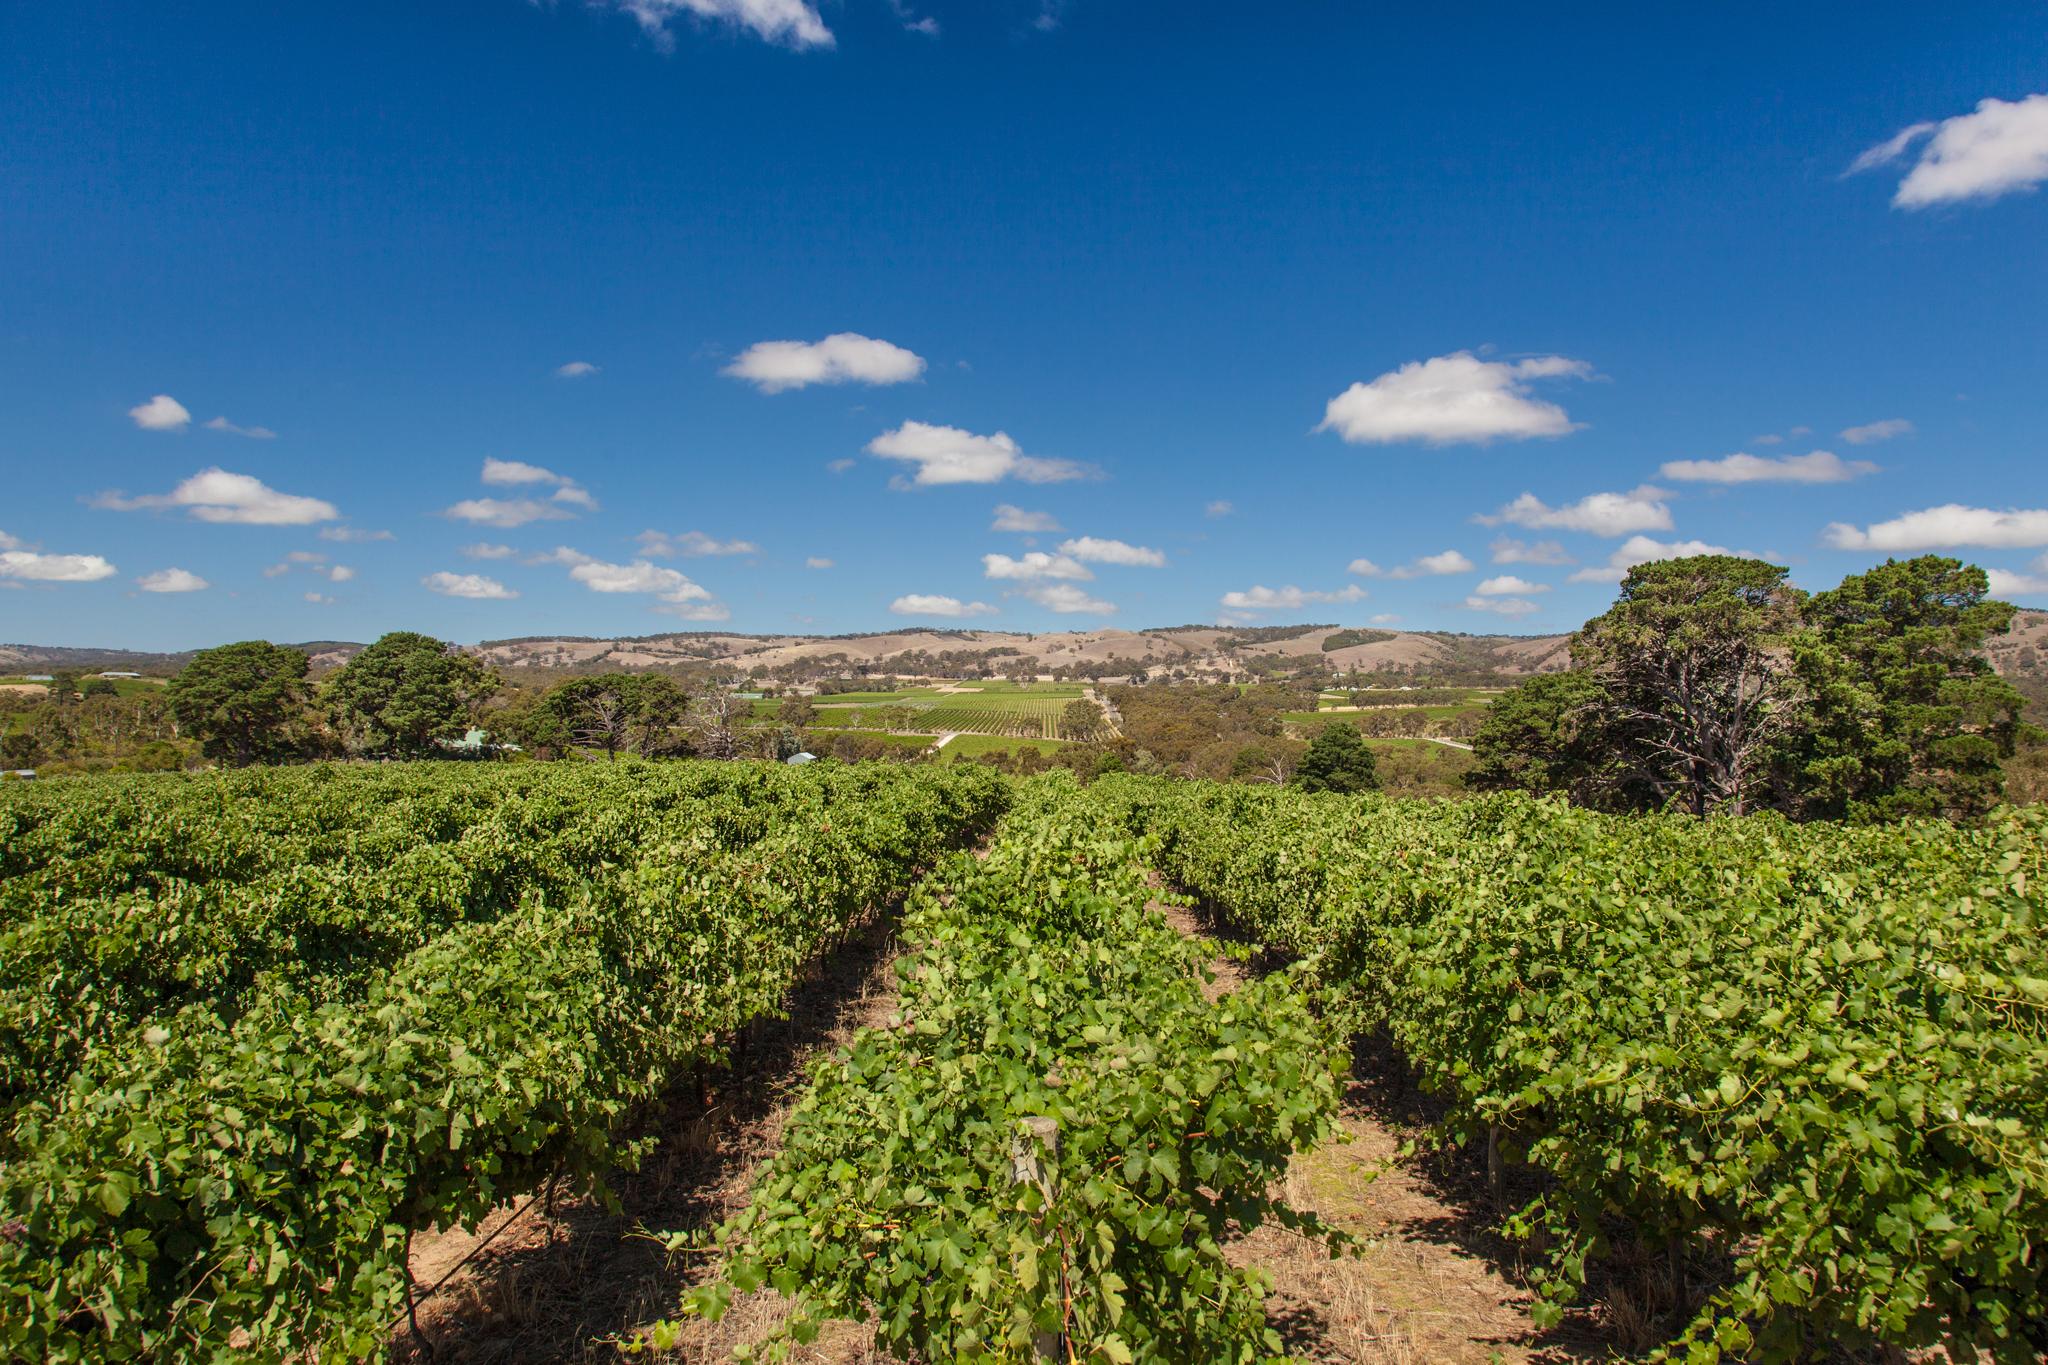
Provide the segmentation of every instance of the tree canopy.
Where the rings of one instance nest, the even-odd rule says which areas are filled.
[[[204,756],[234,766],[287,759],[301,746],[303,713],[309,698],[306,680],[310,661],[302,651],[257,639],[199,651],[165,690],[173,716],[184,731],[200,739]]]
[[[438,752],[438,741],[461,738],[482,705],[499,687],[498,676],[479,660],[429,636],[409,631],[387,634],[353,658],[329,682],[323,695],[330,720],[350,753],[417,757]]]
[[[582,747],[600,749],[613,759],[622,749],[648,758],[674,752],[687,743],[682,727],[688,704],[687,694],[673,679],[661,674],[612,673],[571,679],[548,691],[525,721],[526,732],[553,748]]]
[[[1352,793],[1378,789],[1379,785],[1374,756],[1354,725],[1348,722],[1333,722],[1312,741],[1295,769],[1293,783],[1300,791]]]

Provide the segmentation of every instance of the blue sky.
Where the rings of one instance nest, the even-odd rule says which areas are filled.
[[[1702,544],[1774,556],[1814,589],[1891,554],[1943,550],[1988,566],[2013,601],[2048,607],[2048,11],[2037,5],[1529,9],[1027,0],[375,0],[298,4],[104,1],[0,8],[0,641],[155,648],[426,630],[450,638],[706,630],[848,632],[921,624],[1032,629],[1314,620],[1479,632],[1567,630],[1604,607],[1625,563]]]

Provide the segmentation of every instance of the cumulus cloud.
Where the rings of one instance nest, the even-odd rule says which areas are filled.
[[[1489,546],[1492,562],[1496,564],[1569,565],[1576,562],[1557,541],[1540,541],[1532,543],[1509,537],[1498,537]]]
[[[1377,613],[1369,618],[1369,623],[1376,625],[1389,625],[1399,622],[1402,618],[1396,613]]]
[[[1531,381],[1568,377],[1584,378],[1592,373],[1586,362],[1548,355],[1517,361],[1490,361],[1464,351],[1406,364],[1367,383],[1359,382],[1329,401],[1318,431],[1334,430],[1347,442],[1360,444],[1417,441],[1437,445],[1560,436],[1578,428],[1560,406],[1533,396]]]
[[[1559,507],[1551,507],[1526,491],[1494,514],[1474,518],[1482,525],[1493,526],[1508,523],[1534,529],[1561,529],[1603,536],[1619,536],[1642,531],[1671,529],[1673,524],[1665,491],[1645,485],[1625,493],[1601,492]]]
[[[1827,450],[1817,450],[1802,456],[1760,457],[1741,451],[1716,460],[1682,460],[1666,462],[1659,468],[1662,476],[1676,481],[1727,484],[1774,482],[1805,484],[1826,484],[1846,482],[1878,471],[1879,466],[1866,460],[1844,460]],[[1851,428],[1863,432],[1869,428]]]
[[[356,570],[352,567],[344,565],[335,565],[320,571],[332,582],[339,583],[350,581],[356,576]]]
[[[835,38],[809,0],[589,0],[593,4],[616,9],[632,17],[659,49],[668,50],[673,43],[672,25],[680,21],[720,23],[743,29],[766,41],[796,49],[833,47]]]
[[[1914,433],[1915,427],[1911,421],[1904,419],[1886,419],[1847,428],[1839,433],[1843,440],[1855,445],[1878,442]]]
[[[990,526],[992,531],[1019,533],[1054,533],[1062,529],[1056,518],[1049,513],[1029,511],[1010,504],[998,504],[994,510],[994,520]]]
[[[113,576],[118,570],[108,560],[98,555],[40,553],[22,549],[11,548],[0,551],[0,579],[45,582],[93,582]],[[0,544],[19,545],[12,537],[0,537]]]
[[[184,509],[195,520],[219,524],[274,525],[307,525],[339,519],[338,509],[324,500],[278,492],[254,477],[213,467],[195,474],[167,494],[128,497],[118,492],[107,492],[92,498],[91,505],[106,510],[128,511],[135,510]]]
[[[483,560],[497,560],[511,558],[517,553],[514,547],[498,543],[478,542],[461,547],[459,552],[466,557]]]
[[[678,571],[654,564],[646,560],[636,560],[628,564],[618,564],[583,558],[572,567],[569,575],[572,580],[600,593],[651,594],[668,603],[708,602],[713,597],[709,591]]]
[[[566,363],[557,367],[554,372],[557,377],[568,379],[576,379],[590,377],[600,373],[601,367],[590,362],[578,360]]]
[[[428,575],[421,580],[423,586],[440,595],[477,600],[510,600],[518,597],[519,593],[497,580],[480,574],[440,571]]]
[[[1466,609],[1491,613],[1515,619],[1540,610],[1539,604],[1524,598],[1510,596],[1494,597],[1473,595],[1465,598],[1464,603]]]
[[[1064,553],[1056,555],[1034,550],[1019,557],[996,553],[986,554],[982,557],[986,578],[1028,581],[1045,579],[1090,580],[1095,576],[1084,564]]]
[[[141,576],[136,581],[142,591],[151,593],[172,594],[185,593],[206,590],[210,585],[207,580],[183,568],[171,567]]]
[[[1059,552],[1080,561],[1130,567],[1164,567],[1167,561],[1163,552],[1149,547],[1135,546],[1119,540],[1083,536],[1062,542],[1058,547]]]
[[[1027,483],[1053,483],[1090,477],[1091,468],[1068,460],[1027,456],[1005,432],[981,435],[954,427],[910,421],[873,439],[866,448],[870,454],[916,466],[908,485],[989,484],[1013,477]]]
[[[812,556],[805,559],[805,568],[815,570],[828,570],[836,567],[835,561],[831,558],[819,556]]]
[[[1732,555],[1739,558],[1758,559],[1756,554],[1696,540],[1660,542],[1643,535],[1634,535],[1614,550],[1605,566],[1587,566],[1570,575],[1570,582],[1619,583],[1629,569],[1650,562],[1704,555]]]
[[[189,410],[168,394],[159,394],[131,409],[128,414],[139,429],[154,431],[184,431],[192,420]]]
[[[1204,510],[1205,517],[1211,519],[1218,519],[1232,515],[1235,510],[1234,505],[1230,500],[1219,500],[1209,501]]]
[[[1347,566],[1347,572],[1355,575],[1367,577],[1379,577],[1383,571],[1374,561],[1364,557],[1353,558]]]
[[[575,515],[556,502],[545,502],[533,499],[500,499],[486,497],[462,500],[444,510],[442,515],[448,518],[501,529],[512,529],[538,521],[572,519]]]
[[[889,606],[889,611],[897,615],[954,618],[995,614],[998,609],[986,602],[974,601],[965,603],[951,596],[928,594],[907,594],[894,599]]]
[[[1356,584],[1334,591],[1313,591],[1290,585],[1275,589],[1259,584],[1247,590],[1226,592],[1220,600],[1221,606],[1229,610],[1244,612],[1298,609],[1311,604],[1349,603],[1365,599],[1369,594]]]
[[[1848,550],[1903,551],[1950,547],[2019,548],[2048,545],[2048,509],[2013,509],[1997,510],[1948,504],[1909,513],[1862,529],[1843,523],[1832,523],[1823,532],[1823,541],[1834,548]]]
[[[1091,596],[1084,590],[1070,583],[1053,583],[1022,589],[1022,595],[1037,604],[1057,613],[1113,614],[1118,610],[1114,604]]]
[[[926,368],[925,360],[906,348],[855,333],[837,333],[816,342],[781,340],[759,342],[749,347],[722,371],[725,375],[754,383],[761,392],[771,394],[818,384],[862,383],[872,385],[890,385],[918,379]]]
[[[2048,597],[2048,556],[2035,563],[2036,572],[2031,574],[2016,573],[1996,568],[1986,570],[1991,595],[2002,598],[2021,597]]]
[[[1474,590],[1476,596],[1489,597],[1517,595],[1525,596],[1551,591],[1549,585],[1532,582],[1515,575],[1502,575],[1484,579]]]
[[[1917,160],[1898,186],[1891,203],[1898,208],[1917,209],[1943,203],[1992,200],[2009,193],[2030,190],[2048,177],[2048,92],[2010,102],[1988,97],[1973,112],[1939,121],[1913,124],[1859,156],[1846,173],[1855,174],[1898,162],[1924,138]]]
[[[324,540],[347,543],[379,541],[389,541],[395,539],[393,533],[388,530],[371,530],[345,526],[322,528],[317,534]]]
[[[701,531],[691,530],[675,536],[649,529],[635,538],[641,553],[653,557],[702,557],[756,554],[759,548],[754,542],[738,539],[721,541]]]
[[[1407,579],[1425,576],[1455,574],[1472,571],[1475,566],[1471,560],[1456,550],[1447,550],[1434,554],[1420,556],[1410,564],[1392,570],[1388,576],[1398,579]]]

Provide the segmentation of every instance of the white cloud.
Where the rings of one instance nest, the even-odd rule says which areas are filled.
[[[570,578],[596,592],[652,594],[669,603],[707,602],[713,597],[709,591],[678,571],[640,560],[623,565],[584,558],[570,569]]]
[[[764,341],[750,346],[722,371],[725,375],[754,383],[761,392],[771,394],[812,385],[856,382],[873,385],[890,385],[918,379],[927,367],[923,358],[902,347],[855,333],[837,333],[816,342]]]
[[[2041,571],[2034,574],[2022,574],[1994,568],[1986,570],[1990,593],[1997,597],[2048,597],[2048,556],[2034,566]]]
[[[171,396],[159,393],[146,402],[130,409],[128,414],[138,428],[154,431],[182,431],[190,425],[191,417],[189,411]]]
[[[1367,558],[1361,557],[1352,559],[1347,567],[1347,572],[1356,575],[1366,577],[1376,577],[1381,575],[1383,571],[1375,562]]]
[[[1540,604],[1523,598],[1509,596],[1503,597],[1469,596],[1463,601],[1466,609],[1492,613],[1511,618],[1518,618],[1540,610]]]
[[[1514,575],[1501,575],[1484,579],[1474,590],[1476,595],[1484,597],[1519,595],[1524,596],[1546,592],[1551,590],[1549,585],[1531,582]]]
[[[826,467],[828,471],[836,474],[848,471],[855,467],[858,462],[851,458],[838,458],[827,463]]]
[[[1369,618],[1369,623],[1376,625],[1389,625],[1399,622],[1402,618],[1396,613],[1377,613]]]
[[[1828,450],[1817,450],[1802,456],[1760,457],[1740,451],[1716,460],[1684,460],[1665,462],[1659,469],[1664,477],[1678,481],[1729,484],[1772,482],[1807,484],[1826,484],[1846,482],[1878,471],[1879,465],[1863,460],[1845,461]]]
[[[1447,550],[1435,554],[1420,556],[1410,565],[1395,569],[1390,576],[1397,578],[1409,578],[1427,575],[1444,575],[1469,572],[1475,567],[1471,560],[1456,550]]]
[[[129,498],[117,492],[102,493],[90,501],[94,507],[118,511],[182,508],[194,519],[219,524],[274,525],[304,525],[339,519],[338,509],[324,500],[283,493],[270,488],[252,476],[232,473],[213,466],[190,477],[167,494]]]
[[[1247,590],[1226,592],[1220,600],[1222,607],[1235,611],[1293,610],[1312,604],[1347,603],[1365,599],[1369,594],[1362,588],[1354,584],[1335,591],[1313,591],[1290,585],[1277,589],[1256,585]]]
[[[331,596],[322,594],[318,592],[309,591],[302,595],[302,599],[309,604],[332,604],[335,599]]]
[[[1490,544],[1491,559],[1494,564],[1569,565],[1576,561],[1555,541],[1527,542],[1510,537],[1499,537]]]
[[[393,533],[387,530],[366,530],[359,528],[343,526],[322,529],[317,533],[321,539],[337,542],[352,543],[356,542],[389,541],[395,539]]]
[[[1218,519],[1232,515],[1236,509],[1230,500],[1220,500],[1209,501],[1204,510],[1205,517],[1211,519]]]
[[[1491,526],[1509,523],[1533,529],[1562,529],[1604,536],[1618,536],[1646,530],[1671,530],[1673,523],[1666,499],[1671,495],[1658,488],[1644,486],[1625,493],[1602,492],[1590,495],[1577,502],[1552,508],[1527,491],[1492,515],[1475,517],[1480,524]]]
[[[1732,555],[1739,558],[1759,558],[1755,554],[1697,540],[1668,542],[1660,542],[1644,535],[1634,535],[1612,552],[1606,566],[1587,566],[1570,575],[1570,582],[1619,583],[1629,569],[1642,564],[1669,559],[1706,555]]]
[[[208,430],[241,436],[246,438],[264,440],[274,439],[277,433],[273,430],[260,426],[244,427],[231,422],[223,416],[217,416],[203,424]]]
[[[1010,504],[998,504],[994,510],[994,520],[990,527],[991,531],[1021,533],[1053,533],[1063,529],[1055,517],[1048,513],[1028,511]]]
[[[1065,554],[1055,555],[1040,551],[1031,551],[1019,557],[996,553],[986,554],[982,557],[986,578],[1028,581],[1045,579],[1090,580],[1095,576],[1084,564]]]
[[[320,571],[332,582],[339,583],[351,581],[356,576],[356,570],[352,567],[344,565],[336,565]]]
[[[574,379],[590,377],[600,373],[601,367],[590,362],[578,360],[566,363],[556,368],[554,372],[557,377],[568,379]]]
[[[2048,545],[2048,509],[2016,509],[1996,510],[1948,504],[1909,513],[1862,529],[1842,523],[1833,523],[1823,531],[1823,540],[1833,548],[1851,550],[1903,551],[1949,547],[2017,548]]]
[[[1854,174],[1897,162],[1923,137],[1927,139],[1914,166],[1899,184],[1892,201],[1894,207],[1915,209],[1943,203],[1995,199],[2008,193],[2031,189],[2048,177],[2048,92],[2009,102],[1990,97],[1980,102],[1974,112],[1935,122],[1916,123],[1860,155],[1846,173]]]
[[[118,571],[112,563],[99,555],[47,554],[17,549],[0,550],[0,578],[45,582],[93,582],[113,576]]]
[[[758,553],[758,546],[752,542],[738,539],[721,541],[701,531],[693,530],[675,536],[648,529],[635,538],[641,553],[654,557],[670,557],[678,555],[690,557],[725,556]]]
[[[600,510],[594,497],[575,480],[543,467],[516,460],[503,460],[487,457],[482,465],[481,481],[488,486],[514,486],[547,485],[553,488],[552,501],[592,511]],[[507,507],[515,505],[490,499],[481,499],[458,505]],[[489,521],[495,525],[518,525],[522,522]],[[549,520],[574,514],[549,513]],[[444,515],[459,515],[452,509]],[[466,517],[463,519],[478,520],[482,518]]]
[[[718,622],[730,619],[730,609],[722,603],[713,601],[658,605],[652,609],[656,612],[695,622]]]
[[[506,499],[488,498],[465,499],[444,510],[442,515],[456,520],[503,529],[513,529],[536,521],[573,519],[574,514],[554,503],[528,499]]]
[[[570,547],[559,545],[552,550],[528,557],[524,562],[529,565],[558,565],[573,566],[595,562],[593,557]]]
[[[183,568],[171,567],[144,575],[136,580],[141,590],[149,593],[174,594],[206,590],[210,585],[207,580]]]
[[[1089,596],[1086,591],[1069,583],[1055,583],[1022,589],[1022,595],[1035,603],[1057,613],[1114,614],[1118,608],[1112,603]]]
[[[326,556],[312,551],[295,550],[287,553],[286,560],[291,563],[309,565],[326,564]]]
[[[24,544],[21,540],[3,531],[0,531],[0,550],[6,550],[23,548]]]
[[[1839,433],[1843,440],[1855,445],[1877,442],[1911,434],[1915,431],[1914,423],[1905,419],[1886,419],[1847,428]]]
[[[666,51],[673,43],[670,25],[680,19],[725,23],[747,30],[765,41],[794,48],[832,47],[836,41],[809,0],[591,0],[592,4],[609,5],[631,16],[656,45]]]
[[[889,611],[898,615],[954,618],[995,614],[997,610],[993,605],[978,601],[964,603],[951,596],[924,594],[906,594],[895,599],[889,606]]]
[[[836,567],[835,561],[831,558],[819,556],[810,556],[805,561],[805,568],[815,570],[828,570]]]
[[[461,547],[459,552],[468,558],[486,560],[497,560],[511,558],[517,553],[513,546],[486,542],[479,542]]]
[[[1334,430],[1350,444],[1420,441],[1433,445],[1561,436],[1577,428],[1560,406],[1531,396],[1531,380],[1590,376],[1590,365],[1558,356],[1537,357],[1515,362],[1482,360],[1467,351],[1406,364],[1367,383],[1356,383],[1328,403],[1324,420],[1315,430]]]
[[[1120,540],[1089,537],[1084,536],[1062,542],[1058,547],[1060,553],[1081,561],[1131,567],[1165,567],[1167,561],[1163,552],[1147,547],[1131,545]]]
[[[461,574],[440,570],[421,579],[422,585],[435,593],[452,597],[479,600],[510,600],[518,597],[519,593],[495,579],[475,573]]]
[[[1028,483],[1052,483],[1089,477],[1093,470],[1072,461],[1025,456],[1012,438],[1002,431],[985,436],[954,427],[910,421],[873,439],[865,449],[878,457],[902,461],[917,466],[909,484],[916,486],[995,483],[1012,477]]]

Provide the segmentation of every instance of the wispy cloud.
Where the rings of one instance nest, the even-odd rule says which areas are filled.
[[[760,548],[753,542],[741,539],[721,540],[699,530],[693,530],[674,535],[649,529],[635,538],[641,553],[653,557],[708,557],[758,554]]]
[[[1761,457],[1740,451],[1718,459],[1668,461],[1659,468],[1662,477],[1683,482],[1704,482],[1728,485],[1769,482],[1804,484],[1827,484],[1847,482],[1878,471],[1879,465],[1865,460],[1845,460],[1827,450],[1817,450],[1803,456]]]
[[[1080,561],[1126,567],[1165,567],[1167,560],[1163,552],[1149,547],[1133,545],[1119,540],[1084,536],[1063,541],[1058,547],[1059,552]]]
[[[277,432],[262,426],[243,426],[235,424],[223,416],[217,416],[204,423],[205,428],[212,431],[235,435],[251,439],[266,440],[275,439]]]
[[[1491,561],[1496,564],[1569,565],[1577,562],[1564,549],[1560,543],[1555,541],[1528,542],[1505,536],[1494,539],[1489,546]]]
[[[1261,585],[1255,585],[1249,589],[1225,593],[1220,600],[1221,606],[1231,611],[1246,612],[1298,609],[1311,604],[1349,603],[1364,600],[1369,594],[1356,584],[1332,591],[1307,590],[1294,585],[1272,588]]]
[[[1914,423],[1905,419],[1886,419],[1847,428],[1839,433],[1842,439],[1853,445],[1873,443],[1911,434],[1915,431]]]
[[[1517,618],[1528,615],[1540,610],[1540,604],[1525,598],[1510,596],[1491,596],[1471,595],[1464,598],[1464,606],[1469,610],[1491,613],[1511,618]]]
[[[562,364],[555,369],[554,373],[557,377],[567,379],[576,379],[592,377],[601,372],[601,367],[590,362],[578,360]]]
[[[1050,583],[1021,589],[1021,595],[1039,605],[1059,614],[1090,614],[1105,615],[1117,613],[1116,604],[1091,596],[1084,590],[1070,583]]]
[[[692,21],[728,25],[747,31],[768,42],[797,49],[829,48],[835,45],[835,38],[809,0],[588,0],[594,6],[616,9],[631,16],[657,47],[667,51],[674,43],[673,27],[680,22]]]
[[[1055,555],[1040,551],[1033,551],[1017,557],[998,553],[985,554],[982,558],[985,576],[992,579],[1027,581],[1043,579],[1092,580],[1094,575],[1086,565],[1065,554]]]
[[[1059,532],[1062,528],[1056,518],[1049,513],[1030,511],[1008,504],[998,504],[994,510],[994,520],[990,526],[991,531],[1030,534]]]

